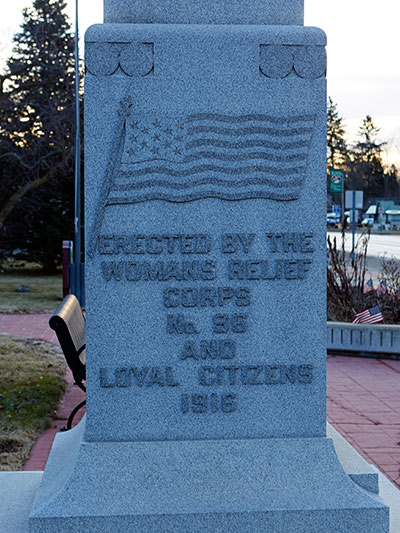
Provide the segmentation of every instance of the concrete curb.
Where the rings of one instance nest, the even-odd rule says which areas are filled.
[[[400,325],[361,324],[355,324],[339,322],[327,322],[327,349],[333,351],[343,351],[370,352],[382,354],[395,354],[400,355]]]

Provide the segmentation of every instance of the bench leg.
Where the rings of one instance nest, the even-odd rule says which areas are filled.
[[[67,431],[73,428],[72,427],[73,420],[78,411],[85,405],[86,405],[86,400],[84,400],[75,406],[75,407],[70,414],[67,422],[67,426],[62,427],[61,430],[62,431]]]

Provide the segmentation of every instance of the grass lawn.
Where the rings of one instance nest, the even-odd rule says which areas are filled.
[[[37,437],[46,429],[50,427],[60,400],[66,388],[64,377],[66,366],[61,350],[57,347],[43,341],[0,335],[0,470],[7,471],[22,470]]]
[[[43,313],[41,312],[53,313],[62,300],[62,278],[61,274],[51,275],[43,275],[40,269],[35,268],[31,265],[16,266],[12,267],[3,265],[0,274],[0,313]],[[31,292],[17,292],[17,289],[22,285],[29,288]]]

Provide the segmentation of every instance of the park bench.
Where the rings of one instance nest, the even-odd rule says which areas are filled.
[[[82,390],[86,392],[86,388],[83,383],[86,379],[85,354],[85,319],[79,301],[74,295],[71,294],[66,296],[61,304],[49,320],[49,324],[56,334],[67,363],[72,372],[76,385]],[[69,430],[72,426],[73,419],[77,412],[86,404],[86,399],[75,406],[68,419],[67,426],[62,430]]]

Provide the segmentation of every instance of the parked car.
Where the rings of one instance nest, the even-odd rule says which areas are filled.
[[[340,215],[339,215],[335,213],[328,213],[327,216],[327,226],[333,227],[337,227],[340,221]]]
[[[364,218],[361,222],[361,225],[364,227],[372,227],[374,223],[374,219],[372,218],[366,217],[368,218]]]

